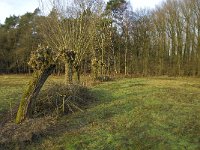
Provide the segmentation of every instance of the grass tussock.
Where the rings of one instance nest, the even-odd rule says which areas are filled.
[[[25,120],[24,122],[20,124],[16,124],[12,122],[10,122],[6,123],[3,127],[0,127],[0,149],[4,150],[11,149],[9,150],[18,149],[24,149],[24,147],[32,142],[37,141],[43,136],[44,137],[48,131],[48,127],[49,128],[56,123],[56,119],[52,117],[48,116],[47,117],[30,119]]]

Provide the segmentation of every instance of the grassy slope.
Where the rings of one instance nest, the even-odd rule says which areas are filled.
[[[57,125],[45,138],[41,138],[40,141],[28,146],[27,149],[151,149],[200,149],[200,79],[190,78],[163,78],[146,78],[126,79],[115,82],[104,83],[91,89],[95,95],[99,97],[99,101],[88,108],[84,113],[78,112],[68,116],[62,117]],[[18,88],[16,91],[9,89],[16,95]],[[11,99],[12,94],[5,94]],[[2,108],[2,98],[0,101],[0,108]],[[2,78],[0,78],[1,85],[2,83]],[[3,97],[1,92],[0,97]]]

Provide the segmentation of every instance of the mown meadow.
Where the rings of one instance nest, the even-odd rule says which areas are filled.
[[[24,149],[78,149],[109,149],[107,150],[118,149],[192,149],[196,150],[200,149],[200,78],[185,78],[163,77],[148,77],[143,78],[129,78],[116,80],[99,84],[89,87],[90,90],[96,98],[96,101],[88,106],[83,112],[79,111],[57,118],[57,123],[47,132],[45,132],[45,136],[41,136],[35,140],[25,145]],[[11,112],[11,106],[16,105],[19,101],[23,91],[31,77],[23,75],[2,75],[0,78],[0,118],[6,110]],[[51,77],[46,84],[45,87],[53,82],[62,82],[64,77]]]

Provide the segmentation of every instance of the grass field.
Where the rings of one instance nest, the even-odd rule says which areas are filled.
[[[88,109],[83,112],[77,112],[63,117],[59,119],[54,131],[49,132],[45,137],[41,137],[38,141],[32,143],[25,148],[30,149],[56,149],[89,149],[93,150],[100,149],[110,150],[115,149],[177,149],[177,150],[186,149],[196,150],[200,149],[200,78],[183,78],[156,77],[152,78],[144,78],[122,79],[118,81],[109,82],[94,86],[90,89],[98,99],[94,104],[90,105]],[[16,76],[0,76],[0,113],[6,110],[9,110],[10,103],[17,103],[25,86],[28,82],[29,76]],[[61,81],[60,77],[55,77],[50,80],[56,82]]]

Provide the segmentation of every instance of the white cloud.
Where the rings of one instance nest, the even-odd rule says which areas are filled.
[[[33,12],[39,5],[39,1],[41,0],[0,0],[0,23],[4,23],[6,17],[10,17],[9,16],[14,14],[17,15],[22,15],[26,13],[27,12]],[[157,4],[164,0],[130,0],[131,3],[134,9],[141,8],[146,8],[144,7],[152,8]],[[109,0],[104,0],[107,1]]]
[[[3,20],[10,15],[9,11],[10,12],[11,9],[12,11],[12,7],[7,3],[6,4],[3,0],[3,2],[1,2],[0,7],[0,21],[1,23],[5,21]]]
[[[25,14],[27,12],[32,12],[39,6],[38,4],[38,0],[1,0],[0,3],[0,23],[4,23],[6,17],[10,17],[8,16],[15,14],[16,16]]]
[[[133,7],[133,9],[148,8],[153,8],[157,5],[158,5],[165,0],[130,0],[131,3]]]

